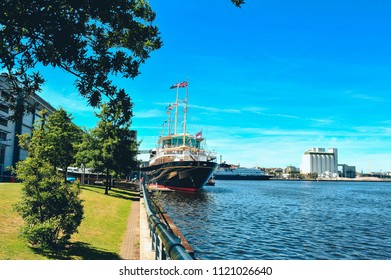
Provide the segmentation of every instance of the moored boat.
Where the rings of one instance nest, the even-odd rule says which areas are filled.
[[[205,185],[208,186],[215,186],[215,181],[213,176],[210,178],[209,178]]]
[[[172,88],[177,88],[177,95],[176,102],[168,107],[168,134],[164,136],[159,137],[158,143],[158,147],[150,151],[150,157],[149,166],[141,169],[145,171],[148,177],[149,183],[154,185],[158,188],[166,188],[174,190],[187,191],[194,192],[202,189],[212,175],[218,164],[212,160],[216,158],[202,147],[203,140],[202,131],[194,135],[186,133],[186,119],[188,100],[187,82],[175,84]],[[178,89],[186,86],[186,98],[183,102],[184,106],[183,112],[184,116],[183,133],[177,133],[178,106],[179,102],[178,95]],[[171,134],[171,109],[176,108],[175,119],[174,132]]]
[[[267,180],[273,177],[269,175],[264,172],[264,171],[257,168],[251,168],[241,167],[236,165],[232,165],[223,163],[219,165],[219,166],[216,170],[213,175],[216,180]]]

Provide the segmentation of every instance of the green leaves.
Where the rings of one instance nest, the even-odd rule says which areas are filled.
[[[81,1],[55,0],[50,1],[44,0],[16,0],[14,1],[0,1],[0,68],[6,69],[9,75],[18,81],[22,81],[22,73],[30,73],[38,62],[46,66],[59,67],[75,76],[77,88],[82,96],[86,97],[89,104],[93,106],[99,106],[102,99],[101,94],[105,95],[115,102],[122,101],[121,90],[114,86],[109,76],[119,74],[127,78],[135,78],[139,73],[139,66],[149,58],[149,53],[160,48],[162,44],[158,29],[152,25],[155,15],[147,1],[135,0],[122,0],[100,1],[91,0]],[[24,76],[24,80],[37,84],[39,89],[43,82]],[[18,89],[17,83],[12,83],[12,93],[16,97]],[[124,108],[124,112],[131,114],[131,107]]]
[[[10,83],[12,96],[9,101],[16,112],[14,119],[20,119],[27,111],[33,111],[31,107],[25,108],[23,102],[16,104],[18,98],[25,98],[33,92],[39,92],[44,81],[38,74],[31,75],[37,64],[47,66],[58,67],[75,76],[75,84],[80,94],[85,97],[90,105],[96,107],[100,106],[102,101],[102,94],[109,98],[108,107],[124,100],[123,90],[115,87],[109,77],[113,75],[121,75],[126,78],[135,78],[140,74],[139,67],[149,58],[152,51],[159,49],[163,45],[158,28],[152,24],[156,15],[146,0],[86,0],[82,1],[72,0],[14,0],[12,1],[0,1],[0,68],[6,70],[8,75],[14,80]],[[124,102],[123,109],[126,118],[130,119],[132,112],[129,102]],[[230,0],[238,7],[244,4],[245,0]]]
[[[246,2],[243,0],[231,0],[233,4],[234,4],[238,7],[242,7],[240,6]]]
[[[124,110],[124,106],[129,107],[133,106],[131,100],[123,93],[124,97],[122,102],[109,106],[103,103],[101,112],[97,115],[100,119],[96,127],[84,134],[82,143],[77,145],[78,151],[76,155],[76,160],[80,166],[82,164],[93,168],[97,171],[104,172],[108,175],[112,174],[119,175],[127,175],[132,170],[136,169],[138,163],[136,157],[138,149],[138,144],[136,140],[136,135],[135,131],[130,130],[131,121]],[[108,193],[108,187],[105,192]]]
[[[69,115],[64,110],[60,109],[45,119],[45,111],[41,112],[40,119],[36,124],[32,136],[24,135],[20,137],[21,146],[28,151],[28,157],[17,164],[16,171],[17,177],[23,181],[22,198],[15,208],[26,222],[22,230],[23,234],[31,244],[35,244],[45,248],[57,247],[63,245],[77,229],[83,219],[83,207],[82,202],[79,198],[80,190],[78,184],[67,184],[58,172],[56,165],[66,170],[67,166],[72,162],[75,151],[73,147],[74,143],[78,141],[81,136],[81,131],[72,123]]]
[[[30,156],[24,161],[18,163],[16,171],[18,178],[23,180],[24,184],[21,201],[16,205],[16,209],[25,221],[25,224],[22,229],[22,235],[26,237],[31,244],[40,246],[44,248],[52,248],[64,245],[66,241],[70,239],[71,233],[75,233],[83,218],[83,209],[82,202],[78,196],[80,192],[79,186],[75,184],[70,185],[64,183],[57,171],[53,169],[51,165],[42,158],[34,156]]]
[[[60,108],[48,117],[45,127],[45,134],[41,141],[43,141],[42,145],[46,147],[46,151],[42,155],[50,161],[54,168],[58,167],[64,170],[74,162],[74,157],[76,153],[74,146],[76,143],[81,142],[82,130],[72,123],[71,116],[66,113],[66,111]]]

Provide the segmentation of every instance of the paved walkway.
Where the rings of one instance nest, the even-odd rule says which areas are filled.
[[[155,258],[155,252],[152,248],[152,239],[150,236],[150,232],[147,217],[147,215],[143,197],[141,200],[140,198],[140,239],[139,237],[140,243],[140,260],[154,260]]]
[[[132,203],[130,214],[128,220],[126,235],[121,247],[121,252],[120,254],[122,259],[133,260],[138,260],[140,257],[140,248],[139,244],[140,232],[140,202],[138,197],[138,200],[135,199]]]
[[[147,220],[147,216],[144,203],[144,199],[139,197],[132,202],[132,206],[128,221],[127,230],[126,235],[121,247],[121,258],[127,260],[154,260],[155,252],[151,248],[151,238],[149,233],[149,229]]]

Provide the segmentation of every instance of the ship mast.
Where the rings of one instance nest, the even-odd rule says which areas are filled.
[[[171,135],[171,111],[172,109],[171,104],[167,107],[168,121],[167,119],[168,125],[168,135]]]
[[[178,102],[179,90],[179,82],[178,84],[176,94],[176,100],[175,104],[176,110],[175,115],[175,119],[174,134],[175,136],[177,133],[177,128],[178,112],[178,104],[179,100]]]
[[[186,81],[186,96],[184,110],[184,127],[183,131],[184,129],[183,138],[183,145],[185,145],[186,137],[186,126],[187,120],[186,120],[188,105],[188,81]]]
[[[176,88],[176,102],[174,103],[175,109],[175,118],[174,131],[174,135],[177,135],[178,115],[179,97],[179,88],[186,87],[186,99],[185,101],[181,101],[185,103],[184,111],[184,139],[185,141],[186,127],[186,113],[187,109],[188,91],[188,81],[184,81],[186,82],[177,83],[170,87],[170,89],[172,89]]]

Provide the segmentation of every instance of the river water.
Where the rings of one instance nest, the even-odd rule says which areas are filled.
[[[215,186],[207,186],[199,193],[185,193],[175,192],[162,194],[161,198],[164,208],[182,232],[195,251],[195,256],[200,259],[209,260],[257,260],[261,259],[276,260],[307,260],[311,259],[342,260],[374,259],[391,260],[391,182],[350,182],[280,181],[276,180],[264,181],[231,181],[217,180]]]

